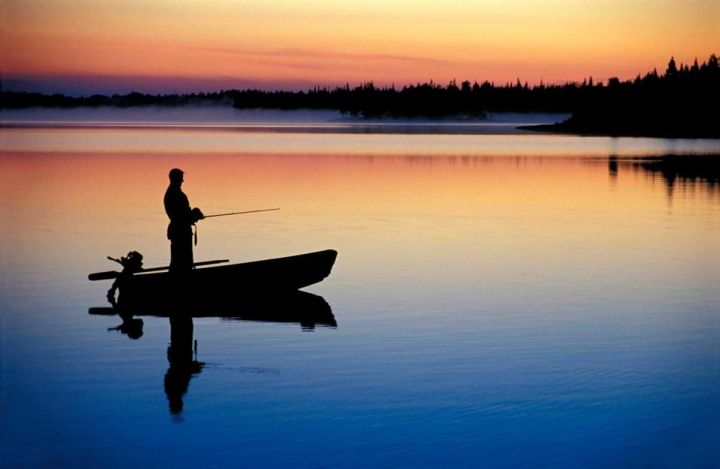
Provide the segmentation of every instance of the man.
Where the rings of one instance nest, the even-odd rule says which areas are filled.
[[[165,210],[170,220],[167,231],[167,236],[171,243],[171,251],[170,272],[186,272],[191,270],[193,266],[192,237],[192,225],[205,217],[198,208],[191,209],[188,199],[181,189],[184,179],[182,170],[175,168],[169,172],[170,183],[164,197]]]

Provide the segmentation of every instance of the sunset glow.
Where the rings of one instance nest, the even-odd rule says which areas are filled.
[[[506,2],[491,0],[460,2],[415,1],[279,2],[212,0],[206,2],[150,0],[132,0],[120,2],[10,0],[2,3],[3,29],[1,51],[3,76],[6,86],[52,84],[96,91],[103,87],[123,92],[132,87],[153,91],[194,91],[249,87],[300,89],[315,85],[355,84],[367,81],[399,85],[431,80],[442,83],[454,78],[502,83],[519,78],[530,83],[578,80],[591,76],[600,80],[613,76],[628,78],[665,65],[671,54],[681,61],[703,60],[717,49],[720,9],[714,0],[636,2],[605,0],[591,3],[573,0]]]

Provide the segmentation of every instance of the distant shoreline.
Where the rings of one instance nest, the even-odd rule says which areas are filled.
[[[241,110],[268,109],[285,111],[294,110],[333,110],[368,126],[378,119],[388,122],[418,120],[429,123],[453,121],[457,124],[483,122],[489,113],[571,113],[569,118],[556,123],[539,122],[537,126],[519,122],[515,132],[538,132],[580,135],[675,138],[720,138],[720,110],[720,61],[714,54],[704,63],[678,64],[671,57],[664,75],[654,70],[627,82],[612,77],[605,83],[586,80],[582,83],[528,86],[519,81],[498,86],[491,82],[476,83],[451,81],[446,87],[431,82],[401,87],[377,87],[371,82],[355,87],[315,88],[305,91],[225,90],[213,93],[150,95],[135,92],[124,95],[76,97],[19,92],[0,92],[0,109],[6,110],[34,108],[63,109],[92,108],[141,108],[151,106],[167,109],[196,105],[210,105]]]
[[[570,114],[540,113],[488,113],[482,119],[450,116],[442,118],[366,118],[344,115],[338,110],[303,109],[291,110],[263,109],[239,109],[227,106],[207,105],[195,106],[188,105],[172,107],[152,106],[139,106],[127,108],[108,107],[44,108],[9,109],[0,114],[0,128],[11,129],[133,129],[199,130],[212,131],[262,132],[291,133],[330,133],[439,134],[501,134],[508,135],[530,133],[516,128],[523,125],[548,124],[567,118]]]
[[[720,139],[720,129],[704,128],[688,128],[679,125],[675,128],[663,128],[661,129],[644,126],[625,128],[611,126],[607,127],[600,125],[595,127],[587,125],[575,125],[569,120],[553,124],[544,124],[521,126],[517,128],[521,130],[541,133],[582,136],[630,137],[641,138],[645,137],[651,138],[694,139]]]
[[[692,128],[663,129],[643,128],[608,128],[572,125],[572,119],[561,120],[568,114],[538,113],[492,113],[489,118],[478,119],[454,118],[450,116],[442,118],[377,118],[371,119],[347,116],[325,120],[306,120],[316,112],[321,118],[329,115],[318,110],[259,110],[260,117],[267,111],[275,120],[233,120],[227,117],[216,120],[165,120],[152,116],[146,119],[142,115],[144,111],[157,107],[135,107],[129,119],[119,115],[113,118],[104,113],[99,119],[92,116],[72,118],[72,114],[81,112],[79,108],[57,109],[55,114],[49,118],[38,119],[41,114],[34,114],[33,118],[3,115],[0,119],[0,129],[158,129],[176,131],[216,131],[294,133],[405,134],[488,135],[515,135],[548,134],[595,137],[612,137],[690,139],[720,139],[720,132],[698,131]],[[173,119],[180,119],[184,111],[182,106],[173,109]],[[543,117],[545,121],[562,120],[554,123],[537,123],[526,122]],[[188,116],[196,116],[197,108],[192,110],[188,107]],[[107,108],[108,111],[119,110],[121,115],[127,108]],[[41,111],[41,108],[30,108],[23,111]],[[58,114],[69,113],[63,118],[57,118]],[[292,117],[297,112],[301,118]],[[12,110],[11,115],[20,110]]]

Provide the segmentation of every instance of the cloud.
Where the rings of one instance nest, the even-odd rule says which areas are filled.
[[[320,61],[339,61],[343,62],[370,61],[427,64],[434,65],[446,65],[455,63],[447,60],[431,58],[390,54],[370,53],[360,53],[312,50],[289,48],[263,50],[259,49],[204,46],[206,47],[187,46],[195,50],[236,55],[255,60],[266,60],[270,61],[279,60],[305,61],[309,60]]]

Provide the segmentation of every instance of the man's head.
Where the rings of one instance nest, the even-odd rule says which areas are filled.
[[[169,177],[171,184],[177,185],[181,185],[184,179],[183,176],[183,171],[177,168],[173,168],[175,169],[171,169],[169,173]]]

